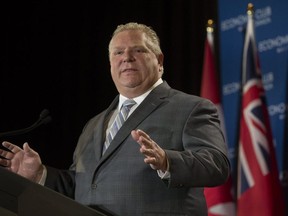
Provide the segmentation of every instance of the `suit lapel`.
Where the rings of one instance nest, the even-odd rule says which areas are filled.
[[[164,82],[153,90],[151,92],[137,108],[126,121],[115,136],[110,145],[101,159],[99,165],[108,158],[109,158],[111,154],[116,151],[116,150],[130,134],[132,130],[137,129],[137,126],[148,116],[160,105],[167,100],[164,99],[167,97],[168,93],[167,89],[171,88],[166,84],[168,83]],[[113,103],[115,108],[115,103],[119,103],[117,98],[117,102],[114,100],[110,107],[111,107]],[[97,147],[97,152],[99,152],[99,150]]]
[[[112,113],[113,113],[114,109],[117,108],[118,103],[119,99],[119,96],[117,96],[106,110],[103,115],[99,122],[103,122],[102,123],[98,125],[98,127],[94,129],[93,138],[93,140],[95,144],[95,156],[97,161],[99,161],[101,159],[102,155],[102,151],[103,145],[105,141],[106,135],[106,128],[107,126]]]

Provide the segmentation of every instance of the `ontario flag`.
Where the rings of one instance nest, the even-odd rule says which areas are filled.
[[[202,78],[201,89],[201,96],[206,98],[212,101],[217,107],[220,119],[223,132],[225,137],[226,137],[225,127],[222,107],[220,94],[219,81],[215,63],[214,52],[213,21],[208,19],[207,31],[207,35],[205,43]],[[220,186],[215,187],[207,188],[206,187],[204,191],[207,203],[208,213],[209,216],[234,216],[236,212],[235,211],[235,205],[232,186],[232,181],[231,176],[226,183]]]
[[[242,95],[240,119],[239,134],[237,181],[237,216],[257,215],[262,216],[284,216],[284,202],[279,179],[275,152],[272,140],[272,132],[270,126],[264,91],[261,78],[261,74],[254,30],[253,9],[253,5],[249,3],[247,13],[248,18],[243,49],[242,76]]]

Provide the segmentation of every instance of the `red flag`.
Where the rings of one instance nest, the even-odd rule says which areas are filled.
[[[201,96],[211,100],[217,107],[219,115],[221,122],[222,129],[225,136],[225,130],[223,114],[220,96],[220,91],[214,56],[214,49],[213,26],[213,22],[209,19],[207,29],[207,37],[205,43],[204,57],[201,90]],[[228,181],[224,184],[217,187],[205,188],[204,192],[206,198],[209,216],[235,216],[235,205],[234,200],[232,194],[232,181],[230,176]]]
[[[242,73],[242,98],[240,120],[240,127],[238,156],[237,181],[237,216],[255,215],[268,216],[284,216],[284,199],[282,194],[275,155],[275,152],[272,140],[272,132],[270,126],[268,113],[265,98],[265,94],[262,83],[261,74],[254,30],[253,9],[253,5],[249,3],[247,12],[248,18],[243,52]]]

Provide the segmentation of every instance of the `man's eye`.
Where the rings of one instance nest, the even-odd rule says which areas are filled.
[[[122,51],[115,51],[114,54],[116,55],[120,55],[124,52]]]
[[[138,53],[144,53],[146,51],[143,49],[136,49],[135,51]]]

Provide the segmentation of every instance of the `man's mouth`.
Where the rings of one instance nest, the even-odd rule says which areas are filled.
[[[132,68],[126,68],[121,71],[122,72],[133,72],[138,71],[136,69]]]

